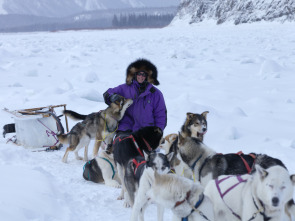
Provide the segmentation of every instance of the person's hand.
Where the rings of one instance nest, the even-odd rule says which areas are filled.
[[[121,98],[121,96],[117,94],[114,94],[110,96],[110,102],[113,103],[120,100]]]

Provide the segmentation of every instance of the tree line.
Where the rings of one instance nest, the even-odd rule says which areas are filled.
[[[116,28],[129,27],[163,27],[169,25],[173,18],[174,18],[174,14],[170,14],[154,15],[143,13],[145,14],[123,14],[117,15],[115,14],[112,20],[112,26]]]

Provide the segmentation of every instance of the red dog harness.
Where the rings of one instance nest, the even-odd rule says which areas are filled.
[[[118,141],[120,142],[126,139],[132,139],[132,140],[134,143],[137,150],[142,157],[144,157],[144,156],[140,148],[135,139],[133,135],[131,135],[126,137],[125,136],[122,140],[121,137],[114,138],[116,139],[113,142],[113,144],[116,144],[114,143]],[[152,151],[152,149],[148,143],[144,138],[142,138],[146,145],[149,151]]]
[[[242,156],[243,155],[244,155],[242,151],[239,151],[237,154],[242,160],[248,172],[249,175],[252,170],[253,166],[252,167],[252,169],[247,162]],[[249,156],[251,156],[254,160],[253,164],[251,165],[254,165],[255,163],[256,156],[253,154],[249,154]]]

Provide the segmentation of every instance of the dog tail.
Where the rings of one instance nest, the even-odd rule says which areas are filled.
[[[83,115],[73,111],[69,110],[65,110],[64,109],[63,114],[69,117],[74,120],[82,120],[86,119],[87,115]]]
[[[85,164],[83,168],[83,178],[88,181],[91,181],[97,183],[102,183],[104,180],[102,174],[102,172],[96,160],[97,159],[93,159],[85,163]]]
[[[68,135],[66,134],[58,134],[56,135],[58,139],[60,142],[60,143],[64,144],[68,144]]]

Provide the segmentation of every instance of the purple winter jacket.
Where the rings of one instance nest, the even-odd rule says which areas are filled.
[[[166,107],[163,95],[159,89],[155,88],[152,84],[148,83],[145,91],[139,94],[139,83],[134,80],[130,85],[122,84],[114,88],[109,88],[106,92],[110,96],[115,93],[120,95],[128,99],[130,98],[133,99],[133,103],[126,111],[124,116],[119,123],[118,130],[121,131],[131,130],[134,131],[146,126],[156,126],[162,129],[162,132],[166,126],[167,120],[167,114]]]

